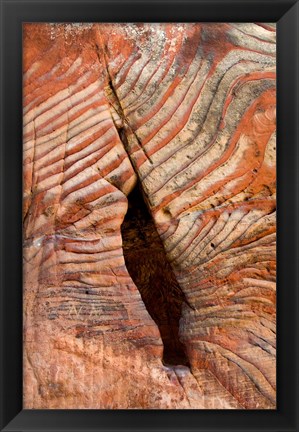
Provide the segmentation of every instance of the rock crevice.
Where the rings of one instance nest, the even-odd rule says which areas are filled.
[[[188,302],[178,283],[166,256],[162,242],[157,232],[151,216],[144,201],[140,185],[137,184],[133,191],[128,195],[128,210],[121,228],[123,243],[123,251],[127,269],[133,280],[140,292],[144,303],[149,313],[158,326],[164,346],[163,361],[166,364],[177,365],[175,364],[189,365],[189,361],[186,354],[184,346],[180,340],[179,331],[179,325],[183,304],[187,304],[191,307]]]

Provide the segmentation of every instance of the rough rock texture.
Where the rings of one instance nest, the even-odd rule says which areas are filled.
[[[25,24],[24,33],[24,408],[220,408],[271,409],[276,407],[275,240],[276,223],[275,174],[275,95],[275,26],[268,24]],[[145,224],[144,242],[130,247],[138,226],[128,219],[123,226],[123,249],[121,228],[137,178],[151,216]],[[175,329],[183,358],[163,359],[163,346]],[[161,267],[165,276],[162,292],[158,291]],[[148,250],[143,247],[148,239],[151,245]]]

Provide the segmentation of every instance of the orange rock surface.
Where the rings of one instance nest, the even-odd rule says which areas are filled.
[[[276,33],[274,25],[255,23],[190,23],[182,24],[24,24],[24,137],[24,408],[66,408],[251,409],[272,409],[276,407],[276,305],[275,301],[276,239],[276,80]],[[137,202],[133,220],[124,220],[138,181],[149,217]],[[181,355],[170,357],[175,345],[184,351],[184,362]],[[168,360],[163,352],[169,344]]]

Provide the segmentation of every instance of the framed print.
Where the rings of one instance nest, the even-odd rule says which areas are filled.
[[[298,2],[232,2],[137,2],[5,1],[2,5],[2,186],[2,283],[1,422],[2,430],[203,430],[266,430],[295,431],[298,426],[296,412],[298,389],[297,179],[298,63]]]

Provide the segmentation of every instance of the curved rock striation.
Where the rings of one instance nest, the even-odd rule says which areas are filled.
[[[276,86],[275,75],[276,61],[275,26],[267,23],[195,24],[26,24],[24,34],[24,407],[29,408],[217,408],[273,409],[276,405],[275,311],[276,227],[276,137],[275,132]],[[147,310],[134,280],[134,262],[139,265],[138,253],[125,265],[120,228],[128,208],[127,198],[138,180],[163,247],[166,259],[185,300],[180,302],[182,316],[179,322],[179,337],[188,359],[188,365],[163,365],[163,345],[158,326]],[[154,299],[155,282],[144,290]],[[142,258],[146,273],[147,260],[143,253]]]

